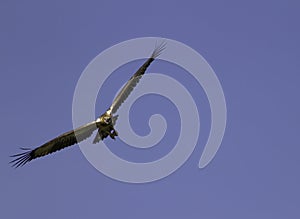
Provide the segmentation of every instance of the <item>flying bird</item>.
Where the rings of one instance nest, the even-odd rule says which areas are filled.
[[[111,105],[108,110],[95,120],[80,127],[65,133],[53,139],[34,149],[20,148],[27,151],[17,154],[10,156],[15,159],[10,162],[13,167],[17,167],[22,166],[34,159],[47,155],[65,148],[71,146],[88,138],[92,135],[95,130],[98,130],[93,142],[95,144],[109,136],[113,139],[118,136],[118,132],[113,128],[119,115],[114,115],[122,104],[127,98],[136,86],[144,74],[146,70],[149,66],[162,52],[166,46],[166,42],[162,42],[160,45],[156,46],[150,57],[145,62],[128,81],[123,87],[113,101]]]

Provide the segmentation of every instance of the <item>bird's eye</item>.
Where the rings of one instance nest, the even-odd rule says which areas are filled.
[[[106,118],[105,121],[107,124],[111,122],[111,118]]]

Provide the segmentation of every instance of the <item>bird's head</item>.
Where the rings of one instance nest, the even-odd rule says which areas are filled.
[[[110,114],[104,113],[105,114],[101,115],[100,119],[100,123],[104,125],[108,125],[112,124],[112,118]]]
[[[103,119],[104,123],[108,125],[111,124],[111,117],[109,116],[105,116]]]

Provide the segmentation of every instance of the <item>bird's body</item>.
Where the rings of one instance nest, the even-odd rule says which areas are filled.
[[[165,49],[166,43],[164,42],[156,47],[151,56],[146,61],[128,81],[117,95],[109,109],[94,121],[86,124],[74,130],[65,133],[49,141],[33,150],[25,148],[20,148],[27,151],[11,156],[16,158],[10,162],[13,166],[17,167],[22,166],[28,162],[36,158],[44,156],[80,142],[88,138],[92,135],[95,130],[98,130],[93,142],[96,143],[104,139],[109,136],[113,139],[118,135],[117,131],[113,128],[119,115],[114,115],[117,111],[121,105],[126,99],[137,84],[149,66],[161,53]]]

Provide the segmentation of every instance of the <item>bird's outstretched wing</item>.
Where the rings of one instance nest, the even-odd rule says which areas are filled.
[[[74,130],[65,133],[53,139],[48,142],[37,148],[32,150],[30,149],[20,148],[27,151],[22,153],[11,156],[15,158],[15,159],[11,161],[12,165],[12,166],[17,167],[25,165],[26,163],[36,158],[44,156],[62,149],[75,144],[82,141],[91,136],[93,132],[97,129],[96,122],[97,121],[93,121]]]
[[[165,48],[166,46],[166,42],[164,41],[159,45],[155,48],[150,58],[149,57],[146,61],[137,71],[129,80],[123,87],[114,100],[110,108],[107,110],[108,114],[115,114],[123,102],[124,102],[135,87],[141,78],[144,74],[146,70],[149,66],[162,52]]]
[[[16,158],[10,162],[12,166],[17,167],[22,166],[34,159],[44,156],[62,149],[75,144],[82,141],[87,138],[90,137],[95,130],[98,129],[96,120],[92,122],[73,130],[65,133],[53,139],[37,148],[32,150],[30,149],[20,148],[27,151],[12,156],[10,156]],[[114,100],[111,106],[106,113],[111,115],[115,113],[121,105],[126,99],[137,84],[142,76],[145,72],[148,67],[161,53],[165,49],[166,43],[164,42],[156,47],[151,56],[138,70],[129,80],[124,86]],[[117,119],[117,116],[113,117]]]

